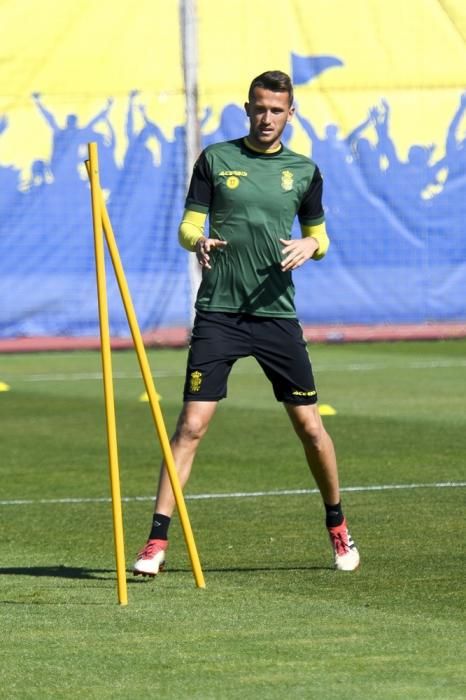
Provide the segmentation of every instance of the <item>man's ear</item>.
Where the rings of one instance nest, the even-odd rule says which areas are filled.
[[[287,122],[290,122],[295,112],[295,108],[293,105],[289,110],[287,120]]]
[[[244,108],[248,117],[250,116],[249,109],[250,106],[248,102],[245,102],[244,104]]]

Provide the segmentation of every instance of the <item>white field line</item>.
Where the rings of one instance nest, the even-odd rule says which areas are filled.
[[[240,492],[203,494],[189,494],[185,496],[185,500],[210,500],[290,496],[306,495],[319,493],[317,488],[311,489],[288,489],[272,491]],[[466,482],[439,482],[437,483],[387,484],[379,485],[341,487],[340,492],[376,492],[396,490],[403,490],[451,488],[459,488],[466,487]],[[44,499],[22,499],[0,500],[0,506],[22,506],[42,504],[78,504],[101,503],[110,503],[112,499],[108,497],[94,498],[70,498]],[[128,503],[142,501],[154,501],[154,496],[135,496],[133,497],[123,497],[121,501]]]
[[[404,363],[351,363],[342,365],[322,364],[315,363],[314,367],[316,372],[354,372],[377,371],[391,369],[399,370],[457,368],[466,368],[466,359],[459,359],[455,360],[421,360]],[[71,373],[49,373],[14,376],[1,375],[10,382],[50,382],[73,381],[102,381],[102,372],[73,372]],[[158,370],[153,373],[154,378],[160,378],[184,376],[185,371],[184,367],[177,370],[168,371]],[[112,372],[115,380],[133,380],[142,378],[139,373],[130,373],[119,371]],[[243,368],[240,364],[234,369],[235,374],[251,375],[261,373],[261,368],[252,366]]]

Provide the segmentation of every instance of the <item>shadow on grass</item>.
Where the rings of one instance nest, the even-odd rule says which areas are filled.
[[[102,575],[104,574],[115,574],[114,569],[92,569],[77,567],[70,567],[61,565],[55,566],[12,567],[0,568],[0,575],[7,575],[60,578],[71,579],[106,580],[110,577]]]
[[[273,573],[279,571],[289,572],[298,571],[335,571],[334,567],[328,566],[301,566],[291,565],[281,566],[272,565],[268,566],[262,566],[254,567],[250,566],[238,567],[203,567],[203,573],[258,573],[262,572],[267,573]],[[173,573],[189,573],[192,571],[187,568],[181,569],[167,568],[163,573],[163,575]]]
[[[82,567],[72,567],[61,565],[54,566],[12,567],[0,567],[0,576],[24,576],[87,580],[108,580],[116,577],[116,571],[112,569],[94,569]],[[333,567],[313,566],[274,566],[214,567],[206,567],[202,569],[206,573],[273,573],[279,571],[333,571]],[[185,573],[191,573],[191,568],[174,568],[166,569],[161,575]],[[128,583],[135,583],[146,579],[142,577],[128,578]],[[127,570],[127,574],[131,575],[133,570]]]

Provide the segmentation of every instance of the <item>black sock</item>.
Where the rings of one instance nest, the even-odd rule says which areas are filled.
[[[341,506],[341,502],[337,503],[339,504],[334,505],[324,504],[326,512],[326,527],[335,527],[340,525],[343,523],[344,517],[343,512]]]
[[[171,518],[162,514],[155,513],[153,517],[152,527],[150,532],[149,539],[155,539],[168,540],[168,528],[170,524]]]

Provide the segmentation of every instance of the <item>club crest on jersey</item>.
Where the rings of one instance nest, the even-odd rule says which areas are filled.
[[[291,191],[293,188],[293,183],[294,185],[293,178],[293,174],[292,172],[288,170],[284,170],[281,174],[281,186],[284,191]]]
[[[201,387],[202,381],[202,373],[198,371],[193,371],[190,376],[190,391],[194,393],[195,393],[199,392]]]
[[[230,189],[236,189],[240,184],[240,177],[247,177],[248,175],[247,171],[237,170],[222,170],[219,174],[220,177],[224,177],[226,178],[225,182],[226,186]]]
[[[236,176],[229,176],[226,180],[226,186],[230,189],[235,189],[239,186],[240,182],[240,179]]]

